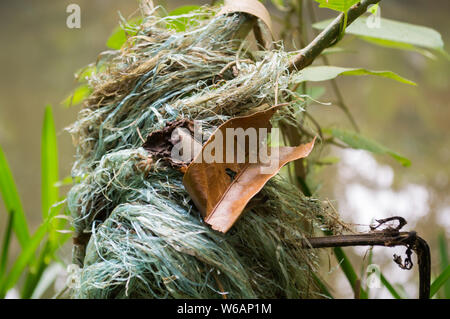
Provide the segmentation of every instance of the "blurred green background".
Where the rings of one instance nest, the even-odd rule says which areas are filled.
[[[415,87],[376,77],[342,77],[337,80],[346,102],[365,136],[369,137],[409,158],[413,164],[407,169],[388,157],[372,155],[363,151],[331,149],[329,155],[342,158],[338,164],[324,168],[316,174],[320,197],[329,199],[347,222],[354,223],[357,230],[365,230],[373,218],[401,215],[408,220],[408,230],[414,229],[429,242],[433,253],[432,270],[439,274],[438,234],[443,234],[447,243],[450,236],[450,116],[449,100],[450,62],[440,55],[431,60],[417,53],[377,47],[347,35],[339,46],[351,51],[329,56],[331,64],[348,67],[365,67],[375,70],[391,70],[417,83]],[[40,202],[40,134],[45,105],[53,104],[59,147],[61,177],[69,176],[74,154],[70,136],[64,129],[76,119],[79,107],[65,108],[60,104],[75,87],[74,72],[96,59],[99,53],[107,49],[104,43],[119,22],[118,10],[125,17],[132,15],[138,7],[137,1],[111,0],[82,0],[72,1],[50,0],[17,0],[0,2],[0,143],[10,163],[32,231],[41,223]],[[450,42],[449,0],[421,1],[390,0],[381,2],[381,16],[430,27],[441,33],[447,49]],[[391,260],[393,252],[404,254],[404,249],[375,248],[373,262],[379,264],[384,274],[391,282],[404,288],[408,297],[417,296],[418,279],[417,270],[407,271],[399,269]],[[323,276],[333,288],[333,294],[338,297],[353,297],[352,290],[333,260],[324,255]],[[314,105],[310,107],[313,115],[322,123],[350,129],[348,119],[334,106]],[[66,25],[66,6],[76,2],[81,8],[81,29],[69,29]],[[211,1],[160,1],[169,10],[188,4],[207,4]],[[355,265],[361,265],[367,249],[346,249]],[[275,33],[279,32],[285,14],[268,3],[275,23]],[[314,4],[318,19],[322,20],[337,15],[326,9],[320,9]],[[4,206],[0,204],[0,234],[4,233],[6,221]],[[320,100],[326,102],[336,100],[329,86]],[[372,290],[372,297],[391,297],[384,288]],[[70,242],[61,257],[70,264]],[[11,261],[19,253],[19,245],[14,241]],[[300,47],[298,43],[287,43],[286,47]]]

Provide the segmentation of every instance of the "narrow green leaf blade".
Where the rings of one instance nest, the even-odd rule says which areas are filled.
[[[47,217],[50,211],[51,207],[59,201],[59,189],[55,186],[59,179],[58,152],[56,132],[54,122],[51,105],[48,105],[45,110],[41,144],[41,170],[42,178],[41,182],[42,198],[42,214],[44,219]]]
[[[438,241],[439,250],[440,258],[441,271],[444,272],[445,270],[449,265],[448,249],[446,237],[444,232],[443,232],[439,234]],[[445,298],[450,299],[450,280],[448,280],[445,284],[444,290],[444,294]]]
[[[30,270],[27,275],[24,282],[21,293],[21,299],[29,299],[32,295],[36,288],[40,280],[43,273],[48,266],[49,258],[51,256],[51,252],[52,246],[49,240],[47,240],[41,250],[38,257],[33,258],[30,262],[29,266]],[[48,230],[51,231],[51,229]]]
[[[119,50],[126,41],[126,35],[125,31],[121,28],[120,27],[116,27],[113,31],[111,35],[108,39],[106,43],[107,47],[114,50]]]
[[[329,133],[334,137],[340,140],[352,148],[366,150],[373,153],[378,154],[389,155],[406,167],[411,165],[411,161],[408,159],[396,153],[384,146],[383,146],[376,142],[364,137],[357,133],[343,130],[339,129],[330,129],[326,130],[323,130]]]
[[[367,75],[371,75],[383,77],[392,79],[403,83],[412,85],[416,85],[415,83],[409,80],[404,78],[393,72],[389,71],[377,71],[369,70],[361,68],[351,68],[332,66],[312,66],[304,69],[297,74],[292,77],[291,81],[294,83],[299,83],[305,81],[313,81],[313,82],[330,80],[335,78],[340,75],[352,75],[356,76]]]
[[[350,261],[346,255],[341,247],[335,247],[334,249],[334,253],[337,260],[340,264],[340,266],[350,284],[353,290],[354,289],[355,289],[358,278],[358,277]],[[367,294],[365,290],[361,288],[360,289],[360,298],[363,299],[367,299]]]
[[[323,295],[330,299],[334,299],[334,298],[326,285],[321,278],[319,278],[316,274],[312,272],[311,274],[321,293]]]
[[[41,242],[47,233],[50,217],[45,222],[41,224],[33,236],[27,242],[25,246],[13,265],[11,269],[7,275],[0,281],[0,299],[4,297],[7,291],[13,287],[17,282],[27,266],[34,257],[36,252],[39,248]]]
[[[450,280],[450,265],[446,267],[446,268],[434,281],[431,285],[430,290],[430,298],[432,298],[444,284]]]
[[[395,288],[393,286],[385,277],[383,274],[380,274],[380,278],[381,282],[388,290],[395,299],[402,299],[402,298]]]
[[[7,265],[11,238],[13,225],[14,215],[15,214],[10,214],[8,218],[8,221],[6,230],[3,238],[1,254],[0,265],[0,279],[5,274]]]
[[[16,235],[21,246],[24,247],[27,243],[30,237],[27,223],[25,215],[21,201],[14,181],[13,176],[6,158],[3,151],[0,146],[0,194],[3,199],[6,209],[9,214],[14,214],[13,228]]]

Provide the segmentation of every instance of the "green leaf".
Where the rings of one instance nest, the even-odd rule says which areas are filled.
[[[287,8],[284,4],[284,0],[271,0],[272,4],[278,9],[282,11],[288,10],[287,9]]]
[[[343,130],[339,129],[328,129],[324,131],[345,143],[352,148],[357,149],[361,149],[369,151],[376,154],[380,154],[389,155],[395,159],[399,162],[404,166],[410,166],[411,164],[410,160],[396,153],[384,146],[379,144],[376,142],[366,138],[357,133]]]
[[[126,32],[123,27],[119,26],[114,29],[111,35],[108,39],[106,45],[110,48],[114,50],[119,50],[127,40],[127,35],[129,36],[133,36],[137,34],[137,30],[135,28],[141,24],[142,22],[142,18],[135,18],[128,21],[127,20]]]
[[[12,233],[14,214],[10,214],[8,220],[8,222],[6,230],[3,238],[1,254],[0,265],[0,281],[3,275],[4,273],[5,275],[8,259],[9,250],[10,246],[10,242]]]
[[[436,56],[428,50],[423,48],[418,47],[407,43],[403,43],[392,41],[374,38],[361,36],[360,38],[365,41],[379,46],[390,48],[399,49],[407,51],[411,51],[416,52],[422,55],[431,59],[436,59]]]
[[[366,275],[368,265],[371,265],[373,260],[373,246],[368,250],[368,254],[367,265],[364,261],[365,257],[364,256],[363,262],[361,266],[361,272],[360,277],[363,278],[365,277],[367,282],[367,273]],[[370,289],[369,284],[368,286],[366,282],[365,288],[366,292],[366,297],[368,297],[364,299],[369,299]]]
[[[84,100],[92,93],[92,89],[86,84],[83,84],[76,88],[74,92],[63,101],[62,103],[65,107],[69,107],[74,106],[80,104]]]
[[[334,247],[333,249],[335,257],[338,262],[340,267],[344,273],[351,286],[354,291],[355,289],[357,280],[359,280],[357,275],[349,259],[341,247]],[[360,294],[359,294],[361,299],[367,299],[368,295],[361,285],[360,290]],[[325,235],[330,236],[333,234],[330,230],[324,230]],[[321,219],[323,218],[318,218]]]
[[[312,87],[308,87],[307,89],[307,93],[306,93],[312,100],[316,100],[320,98],[325,92],[325,87],[319,86],[315,87],[316,86]]]
[[[323,295],[330,299],[334,299],[334,298],[326,285],[314,272],[311,272],[312,276],[320,291],[322,295]]]
[[[339,47],[331,47],[322,51],[321,55],[330,55],[340,53],[355,53],[358,52],[354,50],[350,50],[345,48]]]
[[[400,82],[412,85],[416,85],[415,83],[400,76],[390,71],[374,71],[361,68],[350,68],[331,66],[311,66],[302,70],[291,78],[292,83],[297,83],[305,81],[324,81],[333,79],[340,75],[353,75],[357,76],[366,75],[372,75],[389,78]]]
[[[340,158],[339,157],[335,157],[331,156],[329,157],[325,157],[320,159],[319,164],[322,165],[331,165],[336,164],[340,162]]]
[[[358,278],[358,277],[350,261],[344,252],[341,247],[336,247],[333,249],[334,253],[337,260],[340,264],[340,267],[343,271],[353,290],[355,289]],[[361,288],[360,289],[360,298],[363,299],[367,299],[367,295],[366,291]]]
[[[372,5],[368,7],[367,12],[369,12],[374,15],[378,12],[379,6],[378,2],[377,4]]]
[[[42,214],[44,219],[47,217],[50,211],[51,207],[59,201],[59,192],[58,187],[55,186],[59,179],[58,156],[58,152],[56,132],[54,122],[51,105],[48,105],[45,110],[41,144],[41,169],[42,179],[41,183],[42,199],[41,201],[42,205]]]
[[[30,261],[29,266],[29,270],[26,277],[22,288],[21,295],[22,299],[30,299],[37,286],[43,273],[48,266],[48,261],[50,257],[51,243],[47,240],[44,245],[37,258],[35,257]],[[51,227],[48,231],[51,232]]]
[[[0,148],[0,193],[3,199],[6,209],[9,214],[14,215],[13,220],[13,228],[16,235],[21,246],[24,247],[27,243],[30,237],[27,223],[25,215],[21,201],[8,163],[1,147]]]
[[[450,277],[450,265],[448,265],[444,271],[437,277],[431,285],[430,290],[430,298],[432,298],[438,291],[441,287],[449,281]]]
[[[380,20],[379,27],[369,27],[367,21],[367,17],[360,17],[349,26],[346,29],[346,33],[356,35],[361,37],[365,40],[369,41],[375,44],[402,49],[411,50],[417,47],[436,50],[445,54],[444,45],[442,38],[439,32],[431,28],[397,21],[383,18],[379,18]],[[319,29],[325,29],[332,21],[331,19],[316,23],[312,27]],[[425,54],[423,50],[418,50],[419,53]]]
[[[167,27],[176,31],[177,32],[181,32],[186,30],[186,26],[190,25],[194,25],[197,23],[194,19],[190,19],[187,17],[180,17],[175,19],[170,19],[169,18]],[[168,16],[179,16],[191,13],[192,12],[201,8],[200,6],[196,5],[185,5],[187,6],[182,6],[177,8],[170,12],[169,12]]]
[[[36,252],[39,248],[41,242],[45,236],[47,232],[50,219],[53,216],[49,216],[44,223],[41,224],[33,236],[29,239],[7,275],[0,280],[0,299],[4,298],[4,297],[8,290],[12,288],[17,282],[27,266],[34,257]]]
[[[395,299],[402,299],[402,297],[400,295],[392,285],[385,277],[383,274],[380,274],[380,280],[381,282],[388,290]]]
[[[324,8],[328,8],[337,11],[346,13],[350,8],[352,6],[359,2],[361,0],[314,0],[319,3],[319,7]]]
[[[126,41],[127,37],[125,31],[120,27],[116,27],[111,35],[108,39],[106,44],[108,48],[114,49],[115,50],[119,50]]]

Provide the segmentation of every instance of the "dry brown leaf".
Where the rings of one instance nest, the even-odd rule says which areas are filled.
[[[245,131],[249,128],[255,128],[257,132],[257,140],[261,142],[262,135],[259,128],[271,129],[270,119],[280,106],[276,106],[264,111],[247,116],[231,119],[219,127],[207,141],[200,152],[188,167],[183,179],[183,183],[195,204],[202,214],[206,223],[210,224],[213,229],[226,233],[238,219],[249,201],[260,191],[270,178],[277,174],[282,167],[288,162],[308,156],[314,145],[314,141],[295,147],[284,147],[270,148],[268,153],[266,143],[259,144],[257,150],[248,148],[250,138],[246,138],[244,145],[236,143],[237,139],[234,135],[234,149],[226,146],[227,134],[227,129],[241,128]],[[266,163],[262,163],[259,155],[256,162],[250,160],[252,153],[265,152],[271,155],[271,160],[279,162],[274,166],[270,167]],[[219,162],[207,163],[204,159],[208,154],[213,154],[223,159]],[[238,162],[238,147],[245,153],[245,161]],[[227,155],[233,155],[233,161],[227,160]],[[216,153],[220,147],[223,151],[221,156]],[[222,134],[222,139],[218,138]]]
[[[165,159],[173,168],[181,168],[185,167],[190,163],[194,156],[195,152],[189,152],[188,157],[184,159],[174,158],[172,155],[172,150],[174,146],[181,146],[181,151],[183,148],[192,149],[200,149],[201,144],[195,140],[192,136],[194,133],[194,122],[184,119],[179,121],[168,122],[163,129],[150,133],[142,147],[147,150],[150,156],[159,159]],[[198,143],[200,146],[196,147]],[[189,144],[189,147],[185,147]]]

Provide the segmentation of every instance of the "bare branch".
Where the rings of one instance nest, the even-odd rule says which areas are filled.
[[[431,264],[430,250],[428,245],[425,240],[418,236],[415,231],[407,232],[400,232],[396,229],[386,229],[386,230],[354,235],[343,235],[320,237],[315,237],[309,238],[302,243],[302,248],[320,248],[335,247],[358,246],[382,246],[386,247],[403,246],[407,246],[407,259],[404,264],[412,266],[412,262],[409,255],[408,250],[412,250],[416,252],[418,261],[420,282],[419,295],[419,299],[428,299],[430,294]],[[399,264],[398,256],[396,256],[397,262]],[[403,269],[411,269],[409,267]]]
[[[289,70],[291,71],[300,70],[311,64],[322,51],[337,42],[340,34],[341,26],[344,20],[344,14],[342,13],[312,41],[295,56],[289,61]],[[347,26],[350,24],[367,11],[368,6],[379,2],[382,0],[361,0],[361,2],[357,3],[348,11]]]

